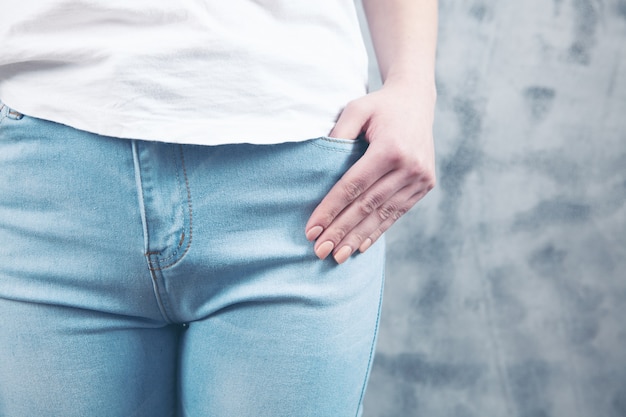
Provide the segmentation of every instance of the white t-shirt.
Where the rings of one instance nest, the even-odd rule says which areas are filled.
[[[340,112],[347,102],[366,93],[367,60],[353,0],[32,0],[2,1],[0,7],[0,99],[19,112],[100,134],[118,137],[196,144],[248,143],[272,143],[303,140],[328,134]]]

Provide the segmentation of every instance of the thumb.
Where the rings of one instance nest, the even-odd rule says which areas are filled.
[[[334,127],[329,134],[330,137],[339,138],[354,139],[361,134],[370,116],[370,112],[358,101],[355,101],[348,103],[341,113]]]

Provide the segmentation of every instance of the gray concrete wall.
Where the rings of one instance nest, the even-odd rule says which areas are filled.
[[[438,153],[438,187],[388,233],[388,271],[378,350],[365,403],[365,417],[425,416],[430,417],[626,417],[626,0],[441,0],[438,82],[439,98],[435,130]]]

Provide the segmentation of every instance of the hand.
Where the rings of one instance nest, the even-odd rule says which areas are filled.
[[[435,186],[435,166],[432,130],[435,96],[434,88],[430,91],[419,91],[401,86],[386,85],[379,90],[348,103],[329,136],[344,138],[354,138],[363,132],[370,145],[365,153],[343,176],[329,192],[313,212],[305,228],[307,240],[317,240],[314,247],[317,257],[324,260],[331,252],[337,263],[343,263],[357,250],[364,252],[397,220],[429,192]]]

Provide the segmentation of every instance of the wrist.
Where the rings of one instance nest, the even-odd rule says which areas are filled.
[[[418,98],[421,100],[428,100],[434,103],[437,98],[437,92],[435,80],[433,75],[415,76],[416,71],[411,74],[402,73],[394,74],[390,73],[385,79],[383,83],[383,89],[391,91],[396,91],[400,94]]]

